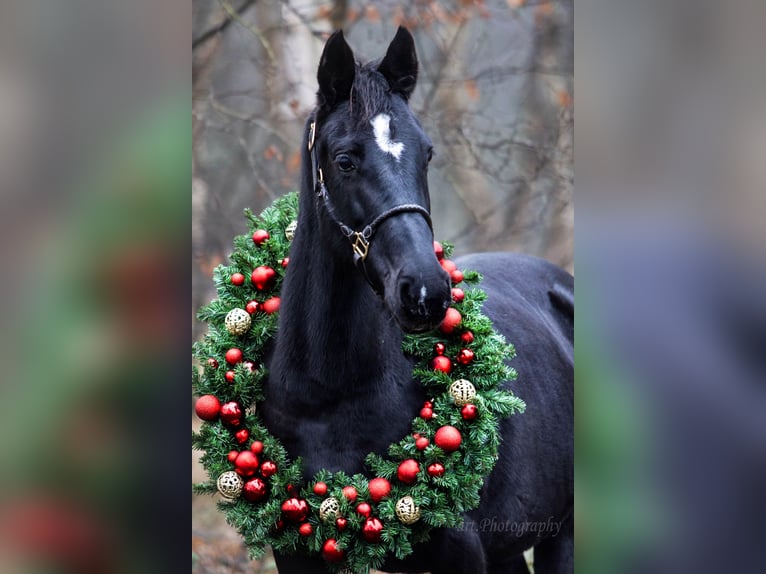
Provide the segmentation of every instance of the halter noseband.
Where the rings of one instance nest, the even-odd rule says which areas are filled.
[[[315,143],[317,130],[316,125],[316,119],[310,122],[310,129],[308,141],[308,149],[311,155],[313,186],[316,197],[324,202],[329,217],[339,228],[344,237],[348,239],[351,244],[355,265],[362,273],[364,277],[377,294],[378,290],[371,280],[367,271],[365,263],[369,250],[370,242],[377,229],[383,222],[391,217],[404,213],[412,212],[421,214],[425,219],[433,233],[433,228],[430,214],[428,210],[419,204],[402,204],[391,208],[378,215],[359,232],[344,223],[336,216],[334,207],[327,192],[322,170],[319,164],[318,152]]]

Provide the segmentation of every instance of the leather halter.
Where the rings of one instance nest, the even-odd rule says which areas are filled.
[[[430,214],[428,210],[419,204],[400,204],[381,213],[359,231],[354,230],[337,217],[334,207],[328,194],[318,156],[317,148],[315,144],[317,131],[316,120],[312,120],[309,128],[308,149],[311,155],[313,186],[315,196],[324,203],[328,216],[339,228],[343,236],[347,238],[351,244],[355,266],[360,270],[366,280],[377,294],[379,291],[370,278],[365,265],[371,240],[377,229],[384,221],[394,216],[405,213],[418,213],[423,216],[432,232],[433,228]]]

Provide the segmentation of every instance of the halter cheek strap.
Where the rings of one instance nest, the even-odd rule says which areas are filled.
[[[429,227],[433,233],[431,217],[429,211],[421,205],[415,204],[402,204],[391,208],[381,213],[359,231],[345,224],[337,215],[334,207],[327,191],[322,170],[319,164],[318,152],[315,144],[317,127],[315,119],[310,124],[308,147],[311,156],[313,187],[316,197],[323,202],[330,218],[339,228],[341,232],[349,241],[352,247],[354,262],[372,288],[377,294],[378,290],[373,283],[366,269],[365,262],[369,252],[370,243],[378,227],[387,219],[403,213],[419,213],[424,217]]]

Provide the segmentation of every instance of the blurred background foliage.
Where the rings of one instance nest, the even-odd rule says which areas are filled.
[[[215,296],[211,270],[229,255],[233,236],[245,232],[244,207],[259,212],[277,197],[298,188],[303,128],[315,102],[317,64],[326,39],[334,29],[342,29],[357,58],[362,62],[381,58],[400,24],[414,33],[420,64],[418,84],[410,104],[434,143],[435,155],[429,174],[435,237],[455,243],[457,254],[476,251],[511,250],[537,255],[573,271],[573,6],[571,1],[477,0],[394,2],[291,0],[264,2],[249,0],[193,0],[192,53],[193,60],[192,239],[193,312]],[[194,572],[273,572],[272,559],[249,563],[236,533],[226,525],[209,497],[193,500]],[[205,325],[192,319],[192,338],[200,337]],[[201,467],[193,466],[194,479],[203,478]]]

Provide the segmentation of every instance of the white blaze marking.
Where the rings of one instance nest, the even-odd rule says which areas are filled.
[[[392,142],[390,138],[390,115],[382,113],[374,117],[371,121],[376,142],[380,149],[386,153],[390,154],[398,161],[404,148],[403,142]]]
[[[419,305],[423,305],[425,301],[425,299],[427,295],[427,290],[425,285],[422,285],[420,291],[420,295],[419,302],[418,300]]]

